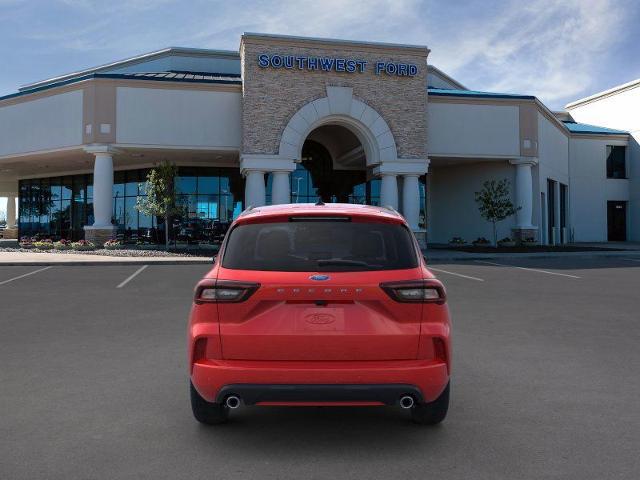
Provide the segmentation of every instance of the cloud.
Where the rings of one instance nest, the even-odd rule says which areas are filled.
[[[625,29],[627,10],[621,3],[610,0],[566,0],[562,2],[539,0],[526,3],[514,2],[506,4],[500,15],[493,20],[471,21],[464,22],[462,39],[434,44],[433,60],[474,88],[498,91],[534,94],[558,108],[566,100],[579,97],[591,88],[597,79],[595,73],[598,62],[606,62],[608,51],[614,48],[623,36]]]
[[[241,33],[248,31],[428,45],[432,51],[429,61],[473,89],[535,94],[555,108],[568,101],[593,92],[614,70],[621,76],[632,69],[631,63],[620,68],[612,62],[611,51],[636,31],[638,5],[631,0],[496,0],[491,2],[466,0],[449,1],[423,0],[270,0],[239,1],[183,0],[56,0],[48,2],[19,2],[20,8],[5,8],[5,12],[13,17],[0,37],[5,45],[18,45],[24,49],[21,55],[47,54],[60,59],[56,64],[60,71],[38,73],[24,82],[173,45],[237,50]],[[12,1],[0,0],[0,6],[19,4]],[[18,28],[28,22],[30,29]]]

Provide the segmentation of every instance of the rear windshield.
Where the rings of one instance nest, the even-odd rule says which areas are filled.
[[[230,232],[222,263],[223,268],[247,270],[286,271],[362,271],[416,268],[418,263],[411,234],[404,225],[381,223],[365,223],[346,221],[317,221],[313,220],[239,225]]]

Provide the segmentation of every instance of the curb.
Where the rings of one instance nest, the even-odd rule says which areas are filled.
[[[554,259],[570,257],[603,258],[630,257],[638,257],[640,260],[640,252],[636,251],[612,251],[610,252],[555,252],[528,254],[510,254],[494,255],[490,254],[480,255],[472,255],[463,257],[459,256],[439,256],[431,258],[427,255],[427,262],[440,261],[497,260],[516,259]]]
[[[151,261],[143,259],[124,261],[119,260],[113,261],[70,261],[50,262],[42,261],[25,261],[21,262],[17,261],[4,262],[0,262],[0,267],[3,266],[115,266],[138,265],[213,265],[212,260],[193,260],[189,261],[179,260],[157,260]]]

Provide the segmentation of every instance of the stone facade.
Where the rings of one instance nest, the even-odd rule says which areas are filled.
[[[354,97],[378,112],[388,124],[396,142],[398,157],[409,159],[426,159],[427,57],[429,50],[425,47],[393,46],[292,38],[281,38],[248,34],[243,36],[240,50],[241,56],[243,82],[242,153],[277,155],[283,131],[291,117],[307,103],[327,96],[327,86],[352,87]],[[258,63],[259,54],[268,54],[359,59],[368,62],[364,73],[351,73],[331,71],[312,71],[293,68],[261,68]],[[417,65],[416,76],[392,76],[385,73],[375,74],[374,67],[377,61],[413,64]]]
[[[102,247],[106,241],[115,238],[116,232],[116,227],[108,228],[97,228],[90,226],[84,226],[85,240],[89,241],[93,243],[98,247]]]

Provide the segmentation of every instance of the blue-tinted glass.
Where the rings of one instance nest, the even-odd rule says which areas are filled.
[[[272,203],[272,191],[273,177],[273,173],[269,173],[266,175],[265,198],[265,204],[267,205],[271,205]]]
[[[297,168],[291,175],[291,193],[292,203],[306,203],[309,189],[309,180],[310,176],[305,168],[300,164],[298,164]]]
[[[114,201],[113,215],[114,217],[114,223],[118,228],[120,230],[125,228],[125,210],[124,197],[120,198],[115,198]]]
[[[139,213],[139,228],[151,228],[153,225],[153,218],[150,216]]]
[[[198,194],[217,194],[219,187],[219,178],[215,176],[199,176],[198,179]]]
[[[197,191],[197,177],[193,176],[177,176],[175,179],[175,184],[176,192],[180,194],[195,194]]]
[[[87,198],[93,198],[93,175],[88,175],[87,180]]]
[[[84,221],[85,209],[84,200],[79,201],[75,200],[73,202],[73,217],[72,228],[77,231],[81,230],[84,225]]]
[[[59,232],[62,213],[61,201],[57,200],[51,203],[49,211],[50,211],[49,220],[49,233],[52,235],[57,235]],[[41,224],[43,224],[46,217],[41,216]]]
[[[72,198],[76,201],[84,201],[85,194],[86,190],[86,177],[83,175],[73,176],[73,193]]]
[[[230,195],[221,195],[219,200],[220,202],[219,219],[226,222],[232,220],[234,215],[235,203],[233,197]]]
[[[235,201],[234,203],[234,207],[232,215],[232,219],[235,219],[242,213],[243,209],[243,202],[241,201]]]
[[[60,225],[60,234],[62,238],[69,238],[71,229],[71,200],[61,200]]]
[[[50,197],[52,201],[59,200],[62,198],[61,195],[62,185],[61,178],[56,177],[49,179],[43,179],[42,186],[41,185],[43,198],[47,196],[47,187],[44,183],[49,183],[50,193]]]
[[[371,194],[370,192],[371,197],[379,197],[380,195],[380,186],[381,184],[380,179],[373,179],[369,181]]]
[[[198,195],[196,198],[195,217],[203,219],[211,218],[211,215],[216,215],[217,210],[218,206],[217,199],[217,195]]]
[[[127,229],[138,230],[138,212],[135,207],[136,205],[137,197],[127,197],[125,200],[125,225]]]
[[[125,193],[125,186],[124,188],[125,180],[125,172],[119,171],[114,173],[113,196],[115,198],[120,198],[124,197]]]
[[[61,198],[64,200],[70,200],[72,197],[72,176],[62,177],[61,192]]]
[[[186,214],[187,218],[198,218],[197,203],[197,195],[183,195],[181,199],[181,205],[184,210]]]
[[[94,217],[93,206],[93,202],[91,198],[88,198],[87,201],[86,205],[87,225],[93,225],[94,221],[95,221]]]
[[[220,176],[219,179],[220,189],[219,193],[223,195],[231,193],[230,182],[229,178],[225,176]]]
[[[139,181],[138,177],[138,173],[137,169],[132,171],[127,171],[126,174],[125,193],[124,191],[125,196],[137,196],[138,192],[138,185]]]

